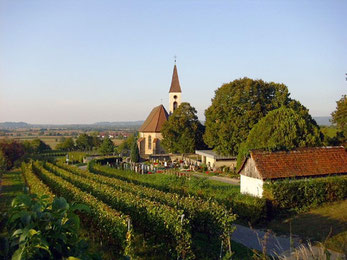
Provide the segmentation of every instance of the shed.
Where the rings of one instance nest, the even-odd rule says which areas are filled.
[[[322,177],[332,175],[347,174],[347,153],[344,147],[312,147],[310,148],[300,148],[290,151],[282,151],[274,152],[259,150],[254,150],[250,152],[250,157],[245,160],[238,172],[240,175],[240,191],[244,194],[250,194],[258,197],[262,197],[263,189],[263,185],[265,181],[289,178]]]
[[[202,157],[201,162],[214,169],[224,166],[232,168],[236,167],[237,160],[236,157],[228,156],[223,156],[216,153],[215,151],[211,150],[197,150],[194,152]]]

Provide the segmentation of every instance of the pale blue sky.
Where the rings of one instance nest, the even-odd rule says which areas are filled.
[[[229,1],[212,0],[208,1],[194,0],[156,1],[54,0],[0,0],[0,121],[25,121],[31,123],[91,123],[99,121],[115,121],[144,120],[152,108],[162,102],[168,107],[168,94],[173,66],[173,55],[177,55],[177,64],[182,90],[182,99],[197,108],[200,119],[204,119],[204,110],[210,105],[216,89],[222,84],[244,76],[287,84],[292,97],[298,100],[308,108],[313,116],[327,116],[335,109],[337,100],[347,92],[347,82],[344,77],[347,72],[347,0]]]

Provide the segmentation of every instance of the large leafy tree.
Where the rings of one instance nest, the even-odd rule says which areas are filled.
[[[80,134],[76,140],[76,146],[79,150],[83,150],[83,151],[87,150],[91,150],[93,147],[93,138],[90,136],[84,133],[82,134]]]
[[[161,132],[163,136],[163,139],[161,143],[165,149],[169,152],[174,153],[191,153],[200,148],[204,145],[202,141],[203,127],[201,123],[200,123],[196,114],[197,113],[196,109],[189,104],[184,102],[179,106],[164,124]]]
[[[309,120],[315,121],[308,115],[306,115],[307,109],[298,102],[289,98],[289,93],[287,88],[284,84],[280,84],[272,82],[266,82],[262,80],[255,80],[247,78],[242,78],[223,85],[215,91],[215,96],[212,100],[211,106],[205,111],[206,121],[205,123],[206,129],[204,136],[204,140],[207,145],[215,150],[219,153],[225,155],[237,155],[240,144],[246,140],[249,133],[255,124],[269,112],[282,106],[286,105],[292,108],[299,113],[308,117]]]
[[[347,96],[345,95],[343,95],[340,100],[336,101],[337,105],[336,110],[331,114],[332,116],[332,121],[337,127],[341,132],[342,130],[345,139],[343,140],[346,140],[347,136]]]
[[[67,151],[71,151],[75,149],[75,146],[73,138],[69,137],[71,138],[64,138],[56,147],[56,149],[61,150]]]
[[[238,165],[240,165],[241,161],[246,157],[251,149],[262,149],[271,151],[282,150],[290,150],[298,147],[317,146],[321,146],[321,136],[319,127],[310,120],[310,116],[301,115],[292,109],[285,106],[282,106],[281,108],[271,111],[264,117],[253,127],[248,136],[246,141],[240,146],[238,157]]]
[[[103,154],[112,154],[114,152],[114,148],[115,148],[114,144],[110,138],[106,137],[105,137],[99,149],[99,152]]]
[[[44,142],[38,138],[35,138],[35,139],[31,141],[32,152],[33,151],[35,153],[40,153],[44,152],[48,150],[51,150],[50,146],[48,145]]]

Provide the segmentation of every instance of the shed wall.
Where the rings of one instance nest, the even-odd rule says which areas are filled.
[[[261,198],[263,193],[263,180],[250,177],[243,175],[241,175],[240,182],[240,192],[243,194],[248,194]]]

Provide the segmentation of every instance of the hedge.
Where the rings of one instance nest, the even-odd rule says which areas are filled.
[[[267,182],[264,185],[264,197],[272,202],[272,206],[276,209],[289,209],[298,210],[317,206],[325,202],[331,202],[345,199],[347,196],[347,176],[330,176],[330,177],[295,179],[289,179],[277,181]]]

